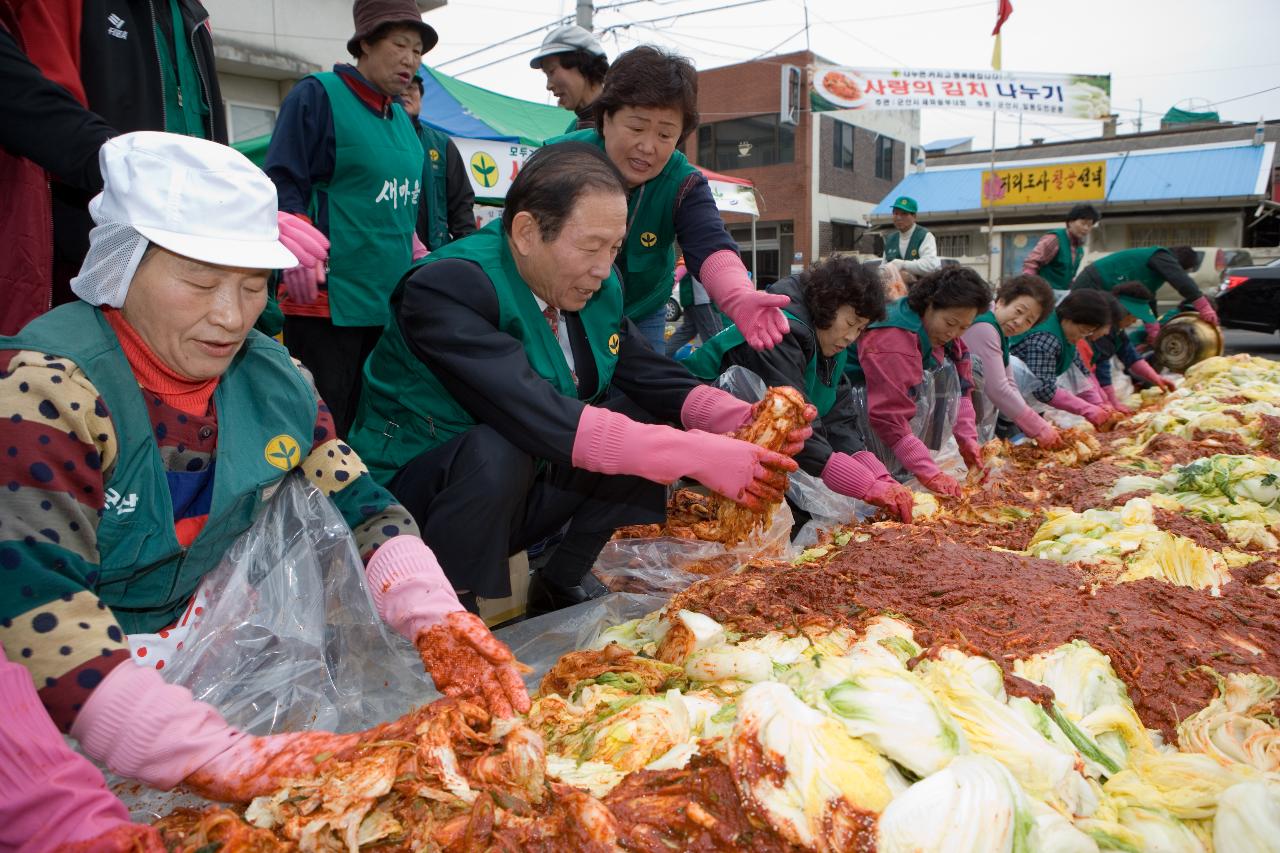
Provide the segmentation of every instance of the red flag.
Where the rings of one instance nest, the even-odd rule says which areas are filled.
[[[997,20],[992,33],[993,36],[998,36],[1004,23],[1013,12],[1013,8],[1011,0],[998,0]]]

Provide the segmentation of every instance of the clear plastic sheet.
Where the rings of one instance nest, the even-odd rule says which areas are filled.
[[[1032,409],[1058,428],[1078,427],[1087,423],[1086,419],[1043,403],[1034,396],[1034,389],[1038,387],[1039,380],[1026,364],[1019,357],[1011,356],[1009,370],[1024,399]],[[1077,393],[1084,387],[1085,377],[1078,367],[1073,363],[1070,369],[1057,380],[1058,387]]]
[[[937,453],[946,451],[947,443],[954,444],[952,434],[956,420],[960,390],[960,380],[954,364],[945,357],[939,366],[924,373],[922,381],[911,389],[916,405],[916,412],[910,421],[910,430],[934,453],[935,459],[942,468]],[[864,385],[855,385],[853,389],[854,403],[859,412],[860,427],[867,442],[867,449],[877,456],[896,480],[905,481],[911,476],[890,448],[882,442],[869,423],[866,389]]]
[[[994,438],[999,411],[985,393],[985,374],[981,357],[975,354],[971,358],[974,387],[972,393],[972,399],[975,411],[977,436],[980,443],[984,444]]]
[[[728,549],[722,543],[669,537],[618,539],[608,542],[597,558],[592,572],[614,592],[670,595],[683,590],[706,576],[734,570],[755,558],[790,559],[795,553],[789,541],[794,520],[789,506],[784,501],[775,510],[766,529],[757,536]]]
[[[395,718],[437,695],[412,645],[385,627],[375,610],[365,583],[364,569],[347,524],[330,501],[297,472],[285,478],[252,527],[238,538],[219,565],[202,583],[211,604],[180,652],[162,672],[167,681],[189,687],[196,698],[215,706],[233,726],[257,735],[303,730],[354,731]]]

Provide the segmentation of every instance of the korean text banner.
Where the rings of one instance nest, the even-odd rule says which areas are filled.
[[[520,169],[537,147],[509,142],[451,137],[457,148],[467,171],[476,199],[503,199]]]
[[[813,111],[919,109],[933,107],[1021,112],[1100,120],[1110,113],[1110,75],[1050,74],[987,70],[913,69],[897,68],[858,68],[819,66],[812,69],[810,96]]]
[[[1102,200],[1105,196],[1106,161],[1089,161],[1006,168],[982,172],[982,203],[983,207],[994,206],[1046,204]]]

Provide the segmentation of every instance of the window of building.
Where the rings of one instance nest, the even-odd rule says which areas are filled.
[[[894,150],[894,139],[878,134],[875,140],[875,177],[887,180],[894,180],[893,154]]]
[[[765,115],[733,119],[699,126],[698,159],[700,164],[715,170],[730,170],[794,162],[795,127],[779,123],[777,112]]]
[[[1157,246],[1168,247],[1178,245],[1203,246],[1214,244],[1214,225],[1206,222],[1171,222],[1173,223],[1127,225],[1128,245],[1133,248]]]
[[[953,257],[966,257],[970,255],[970,234],[936,234],[937,251],[940,256]]]
[[[852,171],[854,159],[854,137],[855,129],[853,125],[838,121],[833,123],[833,167]]]
[[[234,143],[270,134],[273,130],[277,115],[277,110],[263,106],[228,103],[228,113],[230,141]]]
[[[855,252],[857,244],[865,228],[849,224],[833,222],[831,226],[831,251]]]

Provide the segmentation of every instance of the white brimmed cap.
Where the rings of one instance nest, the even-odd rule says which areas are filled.
[[[584,28],[576,25],[564,25],[553,30],[546,36],[537,52],[530,61],[530,68],[539,68],[541,60],[552,55],[581,51],[604,58],[606,54],[600,43],[593,34]]]
[[[148,241],[183,256],[210,264],[261,269],[289,269],[299,264],[297,258],[279,241],[277,192],[271,180],[239,151],[211,141],[155,131],[140,131],[119,136],[102,145],[99,156],[104,188],[88,205],[96,227],[90,232],[90,248],[79,275],[72,280],[72,289],[83,299],[94,304],[122,305],[130,281]]]

